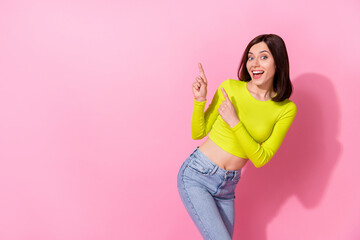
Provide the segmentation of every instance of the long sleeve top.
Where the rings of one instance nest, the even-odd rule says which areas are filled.
[[[251,95],[247,88],[247,82],[233,79],[227,79],[220,84],[216,91],[211,103],[204,113],[206,100],[201,102],[194,100],[193,112],[191,118],[191,133],[194,140],[204,138],[209,132],[209,138],[226,151],[236,156],[250,160],[257,168],[264,166],[273,156],[279,148],[295,117],[297,112],[297,107],[291,100],[287,99],[281,102],[275,102],[271,100],[265,101],[258,100]],[[225,100],[220,87],[224,88],[237,113],[240,122],[232,128],[224,121],[218,111],[219,106]]]

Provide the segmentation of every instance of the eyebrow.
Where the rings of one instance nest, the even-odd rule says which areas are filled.
[[[270,53],[266,50],[263,50],[258,53],[260,53],[265,52]],[[248,52],[248,54],[254,54],[252,52]]]

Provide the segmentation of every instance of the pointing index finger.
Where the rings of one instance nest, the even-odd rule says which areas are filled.
[[[200,64],[202,63],[198,63],[198,67],[200,72],[201,77],[203,78],[206,83],[207,81],[202,65]]]
[[[222,87],[221,89],[224,96],[226,100],[230,102],[230,100],[224,88]]]

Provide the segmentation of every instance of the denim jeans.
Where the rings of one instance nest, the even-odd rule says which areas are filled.
[[[177,185],[180,196],[187,211],[204,239],[209,240],[231,240],[232,238],[234,229],[235,213],[234,201],[235,197],[235,189],[240,178],[241,174],[241,169],[232,171],[221,168],[213,162],[199,150],[199,146],[197,146],[181,166],[177,178]]]

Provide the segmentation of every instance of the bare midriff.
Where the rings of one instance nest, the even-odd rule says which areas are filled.
[[[199,146],[199,150],[213,162],[216,164],[220,167],[226,170],[237,170],[242,168],[247,163],[248,159],[241,158],[237,156],[231,154],[225,151],[209,138],[207,138],[207,140]]]

